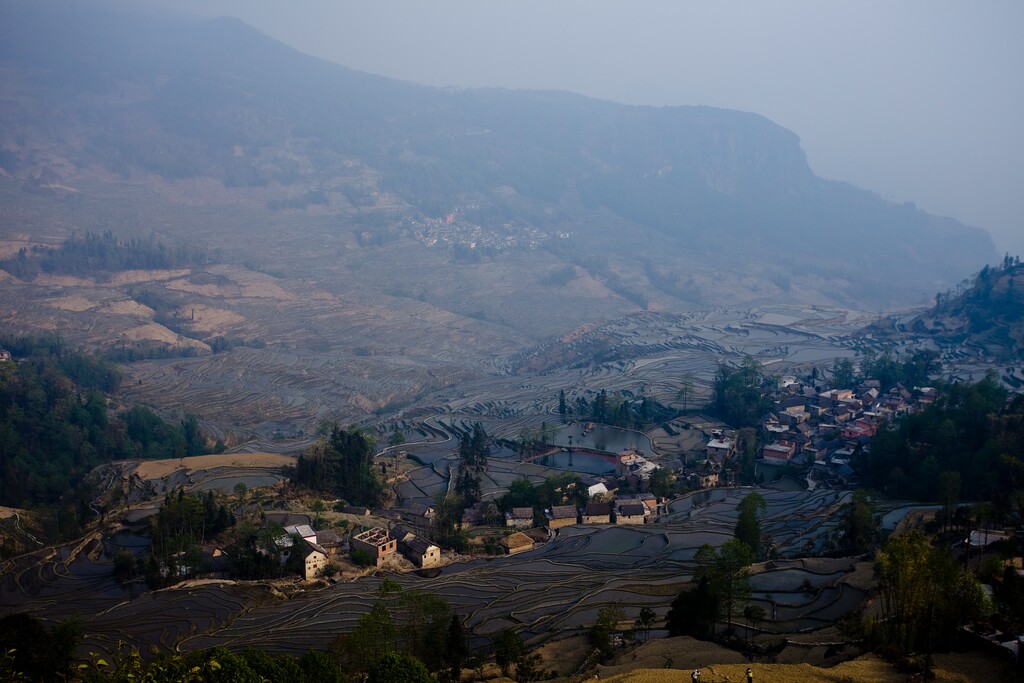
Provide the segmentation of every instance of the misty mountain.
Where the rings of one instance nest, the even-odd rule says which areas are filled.
[[[562,92],[435,89],[374,76],[306,56],[233,19],[205,20],[85,2],[3,2],[0,26],[0,190],[11,217],[8,233],[57,235],[77,230],[160,231],[281,276],[302,272],[302,259],[288,259],[282,232],[294,243],[347,233],[316,253],[336,252],[360,287],[391,296],[404,296],[536,334],[570,328],[572,318],[605,317],[640,308],[666,310],[705,305],[776,300],[882,307],[916,304],[997,257],[988,233],[812,174],[796,135],[755,114],[704,107],[630,107]],[[424,284],[425,270],[465,274],[477,288],[489,288],[484,265],[517,258],[516,272],[530,284],[518,296],[569,317],[537,328],[503,313],[504,300],[451,291],[449,284]]]

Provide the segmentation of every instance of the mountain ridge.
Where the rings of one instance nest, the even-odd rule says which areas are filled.
[[[693,301],[714,302],[715,288],[694,282],[720,279],[727,302],[757,301],[735,287],[749,279],[762,297],[887,307],[914,304],[949,283],[950,273],[973,272],[996,257],[990,236],[982,230],[926,214],[910,204],[897,205],[845,183],[821,179],[811,171],[796,134],[757,114],[703,106],[657,107],[618,104],[561,91],[432,88],[375,76],[305,55],[233,19],[196,20],[134,15],[90,4],[6,3],[0,60],[7,68],[8,105],[0,116],[6,130],[0,166],[32,190],[103,171],[130,182],[144,182],[147,173],[171,182],[208,177],[223,184],[236,200],[330,214],[365,231],[392,231],[400,218],[442,219],[449,215],[483,228],[518,221],[551,235],[573,233],[575,240],[547,239],[542,247],[557,259],[583,269],[642,306],[688,307]],[[59,44],[31,39],[47,29]],[[613,245],[614,259],[596,250],[596,244]],[[879,286],[880,278],[897,270],[901,277]]]

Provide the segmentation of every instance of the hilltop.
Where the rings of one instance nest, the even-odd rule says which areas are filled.
[[[943,345],[954,346],[1001,361],[1010,362],[1024,358],[1024,268],[1019,259],[1007,256],[1000,264],[984,267],[974,276],[959,283],[956,288],[938,293],[932,307],[908,319],[900,319],[895,326],[895,333],[902,335],[924,335]]]

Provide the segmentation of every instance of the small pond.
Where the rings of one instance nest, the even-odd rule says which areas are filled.
[[[560,428],[553,438],[553,445],[568,447],[572,436],[572,446],[592,449],[616,454],[628,448],[635,448],[648,454],[652,452],[652,445],[650,439],[642,433],[604,425],[595,425],[589,433],[584,434],[585,426],[581,423],[576,423]]]
[[[596,475],[612,473],[616,472],[616,461],[611,457],[578,451],[560,451],[533,461],[537,464],[549,467]]]

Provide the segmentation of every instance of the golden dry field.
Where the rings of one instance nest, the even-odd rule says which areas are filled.
[[[908,674],[897,671],[891,664],[874,656],[868,655],[828,668],[820,668],[807,663],[795,664],[749,664],[753,671],[755,683],[903,683],[910,680]],[[936,656],[935,680],[966,683],[993,683],[1008,679],[1005,663],[980,654],[966,653]],[[639,669],[609,677],[602,674],[598,680],[614,683],[687,683],[692,670]],[[701,683],[744,683],[747,662],[701,666]]]
[[[143,480],[153,480],[162,478],[175,471],[184,470],[193,473],[202,470],[225,467],[250,468],[277,468],[295,464],[295,456],[273,453],[239,453],[235,454],[216,454],[164,460],[142,461],[134,472]]]

